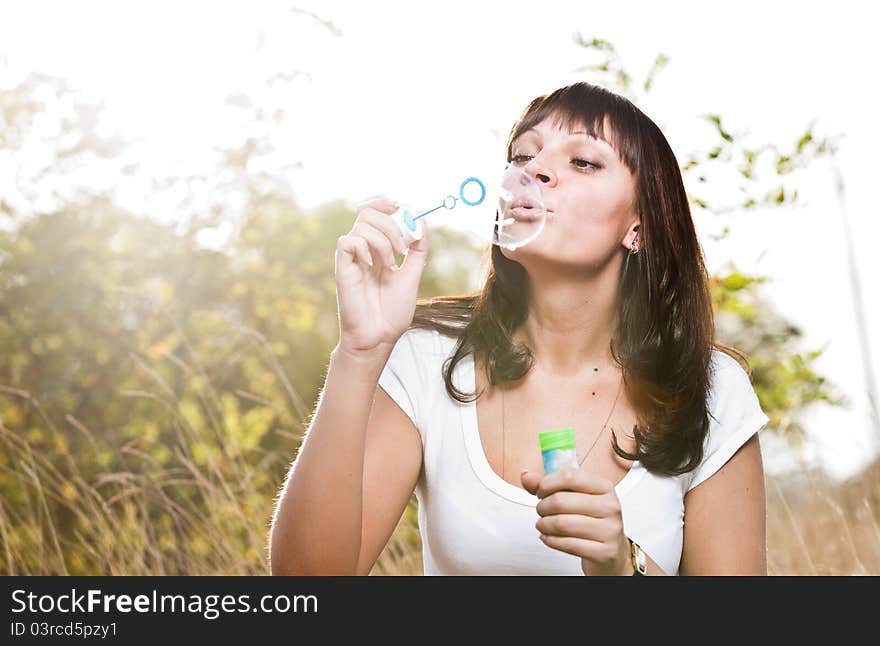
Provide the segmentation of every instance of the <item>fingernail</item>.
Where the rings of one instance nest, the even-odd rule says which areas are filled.
[[[520,474],[521,476],[527,473],[528,473],[529,470],[527,469],[523,469]]]
[[[389,256],[388,266],[391,267],[396,266],[396,260],[393,254]]]

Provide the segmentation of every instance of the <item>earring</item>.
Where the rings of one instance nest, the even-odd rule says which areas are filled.
[[[639,251],[638,246],[638,238],[636,235],[633,240],[631,247],[631,252],[633,255],[638,254]]]

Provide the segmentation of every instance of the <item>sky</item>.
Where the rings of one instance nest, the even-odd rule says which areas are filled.
[[[844,221],[850,228],[869,332],[880,329],[880,308],[872,280],[880,274],[880,261],[872,246],[880,231],[873,173],[880,140],[871,112],[875,111],[869,62],[880,60],[880,49],[862,3],[764,2],[528,2],[482,3],[451,0],[441,3],[321,0],[295,2],[4,2],[0,7],[0,82],[7,86],[31,70],[67,78],[84,93],[104,101],[107,125],[139,141],[138,155],[145,173],[196,172],[209,165],[212,150],[259,129],[225,99],[243,94],[277,114],[277,161],[302,207],[310,209],[337,198],[355,203],[381,193],[412,205],[436,205],[461,178],[489,169],[503,154],[504,138],[527,101],[566,83],[589,79],[575,69],[598,60],[573,42],[575,32],[612,42],[633,79],[643,79],[660,52],[670,61],[637,105],[661,127],[679,159],[716,141],[700,114],[721,113],[726,127],[753,142],[791,147],[812,121],[816,135],[843,135],[836,161],[845,183],[845,203],[838,200],[827,159],[797,176],[800,207],[718,217],[693,213],[710,272],[734,262],[741,270],[770,276],[762,291],[784,316],[804,330],[803,351],[829,345],[815,367],[854,403],[848,411],[817,404],[802,417],[809,438],[801,458],[824,467],[833,478],[845,478],[876,457],[880,440],[871,428],[862,361],[880,368],[880,338],[873,334],[867,356],[859,344],[845,253]],[[118,186],[118,198],[152,213],[176,211],[144,189]],[[769,471],[782,472],[795,464],[767,437],[764,462]],[[288,83],[267,84],[270,74],[296,71]],[[710,235],[729,223],[731,236],[716,244]]]

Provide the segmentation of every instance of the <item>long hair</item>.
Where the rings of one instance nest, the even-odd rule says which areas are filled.
[[[717,348],[733,357],[748,371],[747,359],[737,350],[716,342],[710,284],[677,160],[663,133],[655,123],[626,98],[588,83],[576,83],[532,100],[514,125],[507,142],[507,158],[510,162],[512,143],[520,134],[550,117],[558,127],[581,126],[591,135],[609,142],[636,180],[636,208],[640,216],[640,252],[633,254],[624,248],[617,297],[617,326],[612,335],[610,354],[621,367],[624,386],[639,421],[634,427],[635,453],[624,452],[612,430],[612,445],[615,453],[627,460],[639,460],[649,472],[675,476],[692,470],[700,464],[709,423],[707,403],[710,388],[712,348]],[[472,352],[484,357],[489,384],[520,379],[532,366],[532,351],[524,344],[514,344],[513,334],[527,318],[526,273],[522,265],[505,257],[498,246],[492,245],[485,280],[478,292],[418,300],[412,327],[432,329],[458,340],[453,353],[442,366],[447,393],[460,403],[474,402],[482,393],[462,393],[451,380],[456,364]],[[606,119],[612,131],[604,133]]]

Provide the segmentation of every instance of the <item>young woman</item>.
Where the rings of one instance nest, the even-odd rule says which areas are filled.
[[[768,422],[751,385],[745,358],[715,341],[709,283],[677,161],[661,130],[627,99],[599,87],[580,82],[531,101],[510,133],[507,156],[539,182],[550,217],[539,237],[514,251],[492,245],[486,280],[477,293],[416,303],[417,285],[429,251],[427,236],[408,247],[390,217],[396,205],[380,199],[359,206],[353,229],[337,241],[336,273],[340,334],[312,422],[278,500],[271,533],[271,567],[275,574],[368,574],[396,526],[414,490],[418,499],[425,574],[517,575],[766,574],[764,475],[757,432]],[[580,468],[544,475],[537,433],[565,427],[574,428]],[[407,254],[398,270],[392,251]]]

